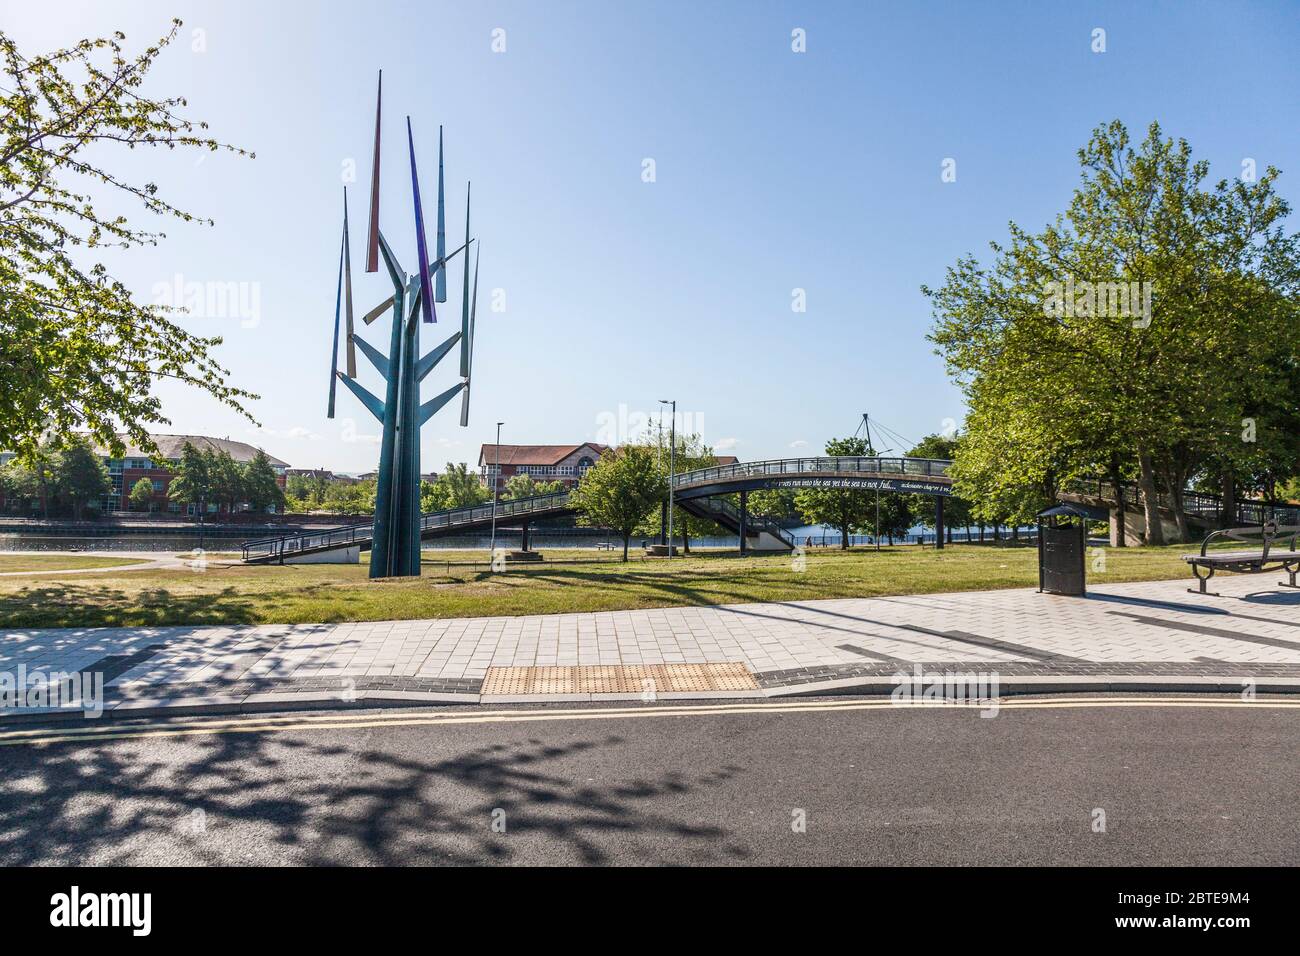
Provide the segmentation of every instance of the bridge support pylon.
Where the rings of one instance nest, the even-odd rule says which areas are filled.
[[[742,557],[747,556],[748,552],[747,539],[747,523],[748,514],[747,510],[748,490],[742,490],[739,494],[739,550]]]

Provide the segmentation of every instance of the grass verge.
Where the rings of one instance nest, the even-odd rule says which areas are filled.
[[[158,569],[91,574],[0,578],[0,624],[9,627],[56,627],[325,622],[492,616],[893,595],[1037,586],[1037,553],[1033,547],[958,545],[940,551],[907,547],[810,552],[800,572],[789,555],[740,558],[733,552],[698,553],[674,559],[639,559],[623,565],[616,555],[591,551],[547,551],[545,562],[492,574],[482,552],[426,552],[422,578],[368,581],[366,564],[253,566],[210,560],[204,570]],[[1104,569],[1089,567],[1089,584],[1191,577],[1180,558],[1191,546],[1177,545],[1163,548],[1103,549]]]

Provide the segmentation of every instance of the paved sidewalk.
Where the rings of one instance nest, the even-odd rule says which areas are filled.
[[[1300,593],[1278,588],[1270,575],[1215,577],[1221,598],[1187,594],[1187,580],[1094,586],[1086,599],[1042,595],[1028,589],[875,598],[510,617],[333,624],[95,629],[6,630],[0,638],[0,671],[103,673],[108,710],[120,714],[444,702],[504,703],[531,700],[639,699],[637,674],[655,673],[658,699],[758,697],[837,692],[882,693],[893,689],[899,671],[996,671],[1002,690],[1199,689],[1240,690],[1245,680],[1263,690],[1300,690]],[[0,711],[0,720],[38,713],[19,708]],[[546,693],[493,693],[502,688],[540,688]]]

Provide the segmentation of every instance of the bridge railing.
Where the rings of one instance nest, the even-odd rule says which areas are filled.
[[[562,507],[568,502],[568,491],[517,499],[497,500],[496,515],[498,519]],[[421,518],[421,527],[425,530],[490,520],[493,511],[491,503],[426,514]]]
[[[276,559],[314,550],[343,547],[369,542],[372,538],[373,524],[367,523],[315,532],[304,532],[242,543],[243,559]],[[493,505],[489,503],[429,513],[421,516],[421,530],[428,530],[474,523],[491,519]],[[548,510],[564,506],[568,500],[568,491],[497,502],[496,512],[498,519]]]
[[[875,456],[822,456],[815,457],[745,462],[699,469],[674,476],[673,487],[677,488],[745,478],[820,473],[862,473],[897,474],[901,476],[946,477],[951,461],[908,457],[890,458]]]
[[[321,548],[345,547],[370,538],[372,526],[367,523],[313,532],[307,532],[245,542],[241,546],[243,559],[258,558],[278,558]]]
[[[1271,516],[1289,523],[1293,519],[1300,520],[1300,510],[1285,503],[1245,499],[1236,501],[1232,521],[1248,525],[1261,524]],[[1183,493],[1183,511],[1190,516],[1216,520],[1222,514],[1222,498],[1217,494],[1188,490]],[[1106,501],[1118,500],[1114,484],[1107,479],[1080,479],[1069,486],[1066,491]],[[1141,492],[1136,483],[1126,481],[1123,486],[1126,502],[1137,505],[1141,500]],[[1173,510],[1173,497],[1167,491],[1157,491],[1157,505],[1167,510]]]

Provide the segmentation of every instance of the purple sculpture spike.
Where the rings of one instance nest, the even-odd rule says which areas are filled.
[[[423,321],[429,323],[436,322],[429,272],[429,263],[415,157],[410,119],[408,115],[407,120],[409,148],[416,229],[420,302]]]

